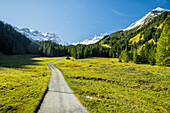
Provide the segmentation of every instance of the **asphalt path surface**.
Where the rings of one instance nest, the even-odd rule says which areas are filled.
[[[61,72],[51,64],[54,62],[51,62],[47,64],[51,70],[51,77],[49,82],[47,91],[39,108],[38,113],[88,113],[88,112],[82,104],[81,104],[73,93],[73,92],[69,87],[64,79],[64,78]],[[62,59],[58,60],[59,61]]]

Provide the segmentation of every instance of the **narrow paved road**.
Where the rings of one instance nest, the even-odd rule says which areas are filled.
[[[38,113],[88,113],[88,112],[84,107],[77,99],[73,92],[69,87],[64,79],[64,78],[61,72],[51,64],[54,62],[51,62],[47,64],[51,70],[51,76],[50,81],[49,83],[47,92],[40,106],[40,110],[39,108]]]

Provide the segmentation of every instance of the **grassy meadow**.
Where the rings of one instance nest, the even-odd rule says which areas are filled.
[[[5,56],[1,54],[0,57],[0,112],[4,113],[5,112],[9,112],[16,113],[14,112],[21,113],[33,113],[38,105],[47,87],[50,76],[51,75],[50,70],[47,65],[47,63],[51,62],[56,60],[56,58],[48,58],[42,57],[44,58],[34,56],[32,55],[15,55]]]
[[[56,67],[60,69],[64,75],[67,82],[78,98],[81,102],[87,109],[91,113],[103,113],[118,112],[122,113],[133,112],[146,112],[150,113],[159,112],[166,113],[170,112],[170,67],[163,67],[147,65],[142,64],[124,63],[118,63],[118,59],[108,58],[91,58],[75,60],[76,59],[66,60],[65,58],[61,57],[62,60],[54,63]]]

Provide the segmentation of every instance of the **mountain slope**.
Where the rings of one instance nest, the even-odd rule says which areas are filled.
[[[139,20],[134,23],[133,23],[128,27],[125,29],[122,30],[124,31],[129,30],[134,28],[140,25],[142,25],[148,23],[150,20],[159,15],[166,11],[170,11],[170,10],[166,10],[159,7],[155,9],[154,9],[143,17]]]
[[[111,51],[108,56],[113,57],[120,58],[120,60],[128,62],[129,61],[133,61],[136,63],[138,63],[155,64],[156,60],[156,56],[155,55],[157,48],[157,44],[158,40],[161,36],[161,35],[164,31],[164,27],[166,26],[170,26],[170,11],[165,11],[157,16],[156,16],[148,21],[145,21],[143,25],[132,28],[134,29],[124,30],[118,31],[106,37],[99,42],[99,43],[102,47],[103,44],[108,45],[104,47],[111,47]],[[169,38],[168,40],[164,42],[170,42]],[[167,53],[169,53],[168,56],[170,56],[170,51]],[[164,43],[166,44],[161,46],[165,46],[168,44]],[[170,30],[170,29],[168,30],[169,32]],[[168,49],[169,51],[170,49],[170,48]]]

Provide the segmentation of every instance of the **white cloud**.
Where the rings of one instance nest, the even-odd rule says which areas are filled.
[[[111,11],[116,14],[122,16],[130,16],[128,15],[127,15],[116,10],[112,9]]]
[[[156,0],[156,2],[163,4],[167,3],[166,2],[166,0]]]

